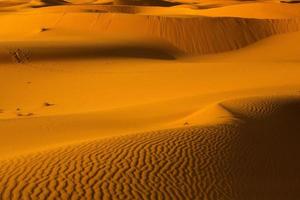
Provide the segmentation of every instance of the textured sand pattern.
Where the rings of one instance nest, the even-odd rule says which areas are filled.
[[[1,163],[1,194],[4,199],[37,198],[76,198],[109,199],[116,198],[121,199],[174,198],[179,199],[212,198],[225,199],[233,194],[227,194],[230,187],[226,189],[230,177],[222,169],[229,168],[222,159],[226,159],[230,147],[226,141],[233,137],[234,133],[229,131],[230,126],[223,126],[200,129],[196,128],[163,131],[113,139],[86,143],[35,155],[22,157],[11,161],[5,161]],[[215,141],[224,139],[224,144]]]
[[[169,199],[214,200],[295,200],[300,198],[300,135],[299,119],[300,115],[300,4],[275,1],[203,0],[0,0],[0,200],[41,199]]]
[[[1,198],[6,199],[56,199],[80,199],[85,198],[100,199],[155,199],[159,198],[176,199],[249,199],[283,199],[291,199],[299,194],[299,184],[300,178],[297,174],[300,164],[295,158],[299,150],[295,142],[300,140],[297,134],[300,128],[295,119],[300,113],[300,97],[282,98],[274,97],[272,98],[257,98],[225,101],[219,105],[224,109],[233,111],[236,118],[227,123],[207,127],[199,126],[144,133],[107,139],[91,141],[1,161],[0,165],[1,179]],[[264,117],[259,120],[249,117],[260,114]],[[284,132],[288,126],[290,133]],[[282,150],[277,150],[280,145]],[[275,188],[281,188],[278,192]]]

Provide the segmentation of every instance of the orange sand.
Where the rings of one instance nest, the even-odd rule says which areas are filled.
[[[299,154],[300,126],[298,122],[300,115],[300,4],[275,1],[243,1],[207,0],[203,1],[183,0],[177,1],[147,0],[143,1],[123,0],[112,1],[106,0],[9,0],[0,2],[0,167],[0,199],[215,199],[297,199],[300,195]]]

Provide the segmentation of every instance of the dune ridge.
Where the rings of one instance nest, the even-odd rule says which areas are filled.
[[[13,29],[8,27],[7,30],[11,33],[16,34],[21,31],[26,32],[30,35],[29,39],[34,36],[35,40],[39,38],[44,38],[40,35],[36,35],[35,30],[44,30],[51,35],[63,28],[64,32],[59,33],[66,38],[70,32],[80,32],[81,24],[86,24],[90,27],[85,34],[90,35],[98,35],[95,37],[113,36],[122,40],[134,40],[137,42],[147,38],[168,43],[186,54],[195,54],[200,55],[217,53],[235,50],[244,47],[267,37],[277,34],[299,31],[300,27],[299,19],[253,19],[230,17],[188,17],[184,18],[165,16],[149,16],[125,14],[93,13],[87,13],[83,14],[77,13],[66,13],[59,15],[59,19],[53,26],[53,21],[48,21],[40,17],[38,21],[33,27],[31,21],[35,21],[38,14],[32,15],[18,15],[11,17],[2,18],[5,25],[7,20],[13,21],[23,20],[25,24],[30,20],[31,26],[24,26],[24,24],[16,25]],[[49,14],[50,18],[56,18],[54,14]],[[40,31],[36,33],[39,34],[43,31]]]
[[[290,18],[299,18],[300,16],[299,10],[300,6],[296,4],[297,5],[291,5],[279,3],[269,2],[263,2],[253,1],[252,3],[232,4],[233,5],[223,6],[211,9],[204,9],[199,11],[199,13],[206,16],[223,17],[228,16],[226,17],[232,16],[245,18],[252,17],[250,18],[264,19],[268,18],[277,19],[289,17]]]
[[[147,199],[165,198],[206,199],[234,199],[238,198],[249,199],[257,198],[264,199],[292,199],[299,194],[299,176],[296,171],[300,166],[300,162],[295,158],[299,149],[297,144],[300,127],[297,123],[297,118],[300,114],[300,96],[273,96],[269,97],[255,97],[227,100],[214,105],[232,114],[232,118],[225,122],[208,126],[202,125],[122,136],[99,140],[95,140],[53,149],[0,161],[1,187],[1,197],[10,199],[27,198],[99,198],[106,199],[115,198],[128,199],[132,198]],[[288,126],[289,132],[284,132]]]
[[[161,39],[167,41],[179,49],[187,53],[204,55],[202,54],[207,54],[216,53],[238,49],[272,35],[277,34],[298,31],[300,27],[299,19],[283,19],[279,20],[269,19],[260,20],[256,19],[232,18],[213,18],[201,17],[181,18],[157,16],[142,16],[140,20],[129,19],[133,16],[113,16],[114,20],[107,20],[105,15],[101,14],[93,30],[96,31],[114,32],[118,30],[130,34],[139,34],[139,29],[133,27],[139,27],[138,23],[145,24],[141,34]],[[128,26],[121,29],[119,27],[118,22],[123,20],[128,22]],[[106,31],[104,27],[107,27]]]

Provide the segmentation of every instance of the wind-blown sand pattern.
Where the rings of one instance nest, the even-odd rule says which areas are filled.
[[[20,1],[11,0],[0,2],[0,193],[0,199],[218,199],[297,199],[300,195],[299,125],[300,109],[300,4],[271,1],[208,1],[116,0],[28,0]]]
[[[259,198],[272,199],[292,198],[299,195],[299,184],[300,178],[297,174],[300,164],[297,158],[299,150],[299,133],[300,128],[295,117],[299,115],[300,109],[300,97],[296,96],[285,97],[255,98],[225,101],[215,105],[232,115],[226,123],[209,126],[197,126],[149,132],[99,140],[95,140],[67,146],[2,161],[0,166],[1,172],[1,194],[3,199],[24,198],[38,199],[53,198],[75,198],[108,199],[112,198],[125,199],[155,199],[159,198],[192,199],[234,199],[238,198],[253,199]],[[281,189],[274,192],[274,188]],[[287,128],[290,132],[286,133]]]

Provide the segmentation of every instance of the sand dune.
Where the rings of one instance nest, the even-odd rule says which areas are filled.
[[[68,6],[68,5],[43,8],[18,14],[11,14],[4,16],[0,19],[4,31],[0,35],[8,40],[15,40],[21,36],[22,40],[26,37],[28,41],[33,40],[47,40],[55,38],[73,38],[75,33],[76,37],[85,38],[94,37],[92,41],[98,40],[107,36],[117,38],[120,40],[127,40],[139,42],[145,39],[163,41],[188,54],[199,54],[197,55],[211,54],[234,50],[241,48],[268,37],[277,34],[299,31],[300,27],[299,16],[295,17],[295,13],[299,10],[298,7],[287,9],[289,13],[281,13],[280,18],[273,19],[272,15],[266,14],[263,18],[259,19],[249,18],[250,14],[241,10],[252,10],[262,6],[263,11],[269,4],[249,4],[249,6],[228,6],[221,8],[207,9],[207,12],[219,13],[218,9],[224,10],[230,14],[230,16],[224,17],[217,17],[199,16],[206,13],[202,11],[196,14],[187,17],[175,16],[164,16],[164,10],[156,13],[157,8],[148,8],[147,15],[140,14],[132,15],[135,13],[143,13],[145,8],[139,8],[127,6],[102,6],[86,5]],[[279,6],[276,4],[270,7],[275,9],[269,12],[276,13],[285,7]],[[242,17],[238,14],[231,10],[237,10],[243,13]],[[175,12],[178,15],[176,8],[172,8],[174,11],[169,11],[170,15]],[[83,24],[88,30],[82,31]],[[155,14],[150,14],[152,9]]]
[[[26,32],[32,38],[44,38],[41,34],[45,29],[47,34],[54,35],[62,28],[68,28],[63,32],[70,31],[80,31],[80,24],[88,24],[90,34],[100,34],[102,37],[110,35],[122,39],[133,40],[133,38],[148,38],[154,40],[161,40],[167,42],[181,51],[191,54],[195,54],[202,55],[228,51],[238,49],[253,43],[264,38],[277,34],[298,31],[300,26],[299,20],[293,19],[267,20],[232,18],[216,18],[200,17],[184,18],[172,17],[150,16],[139,16],[120,14],[88,14],[72,13],[63,15],[59,15],[59,22],[53,25],[53,19],[57,18],[57,15],[49,15],[50,21],[47,22],[47,18],[38,18],[37,23],[34,23],[35,27],[27,26],[24,27],[23,23],[18,26],[13,27],[13,33],[8,35],[10,37],[14,34],[21,32]],[[9,21],[22,21],[27,24],[30,21],[36,21],[36,15],[18,15],[11,17],[9,16],[1,20],[5,24]],[[73,20],[79,22],[74,25]],[[12,30],[8,26],[5,30]],[[122,37],[117,33],[122,32]],[[67,33],[64,37],[68,37]],[[3,34],[5,38],[5,33],[1,33]]]
[[[300,43],[300,32],[294,32],[292,33],[282,34],[270,37],[262,40],[252,45],[248,46],[244,48],[239,51],[228,53],[223,53],[216,55],[209,55],[201,57],[202,62],[211,62],[212,57],[217,62],[230,62],[234,59],[235,62],[276,62],[274,61],[283,62],[298,62],[300,57],[299,47],[293,44]]]
[[[300,194],[298,184],[300,177],[296,174],[300,164],[296,158],[299,151],[297,143],[299,139],[298,133],[300,128],[297,124],[297,118],[299,114],[300,102],[299,96],[284,97],[256,98],[224,101],[217,105],[233,116],[227,122],[222,124],[209,126],[198,126],[145,133],[102,140],[95,140],[7,160],[0,162],[1,180],[1,192],[2,198],[18,199],[22,197],[35,198],[101,198],[105,199],[114,198],[151,198],[220,199],[234,199],[238,198],[249,199],[292,199]]]
[[[227,17],[231,16],[247,18],[251,17],[252,18],[265,19],[270,18],[268,19],[293,18],[299,18],[300,16],[299,12],[298,11],[300,7],[300,5],[293,5],[283,4],[271,2],[258,2],[254,1],[253,3],[231,5],[210,9],[201,10],[200,13],[207,16],[227,16]]]
[[[297,199],[300,194],[299,151],[300,81],[299,77],[300,7],[297,3],[282,3],[278,1],[169,0],[23,0],[0,1],[0,148],[0,199],[225,199]]]
[[[215,108],[214,104],[225,99],[241,96],[280,94],[299,91],[299,67],[296,59],[299,53],[299,47],[287,48],[298,41],[297,33],[273,37],[239,51],[205,57],[190,61],[180,60],[175,64],[174,60],[132,59],[115,59],[115,57],[105,58],[87,57],[81,61],[82,57],[71,59],[73,49],[63,50],[60,59],[50,57],[57,54],[50,48],[50,53],[44,52],[40,49],[33,50],[29,61],[15,64],[11,58],[7,57],[7,64],[1,66],[1,91],[5,91],[5,96],[1,97],[0,129],[11,134],[2,136],[0,157],[9,157],[26,152],[30,152],[61,145],[93,139],[150,130],[155,130],[201,124],[214,124],[217,116],[224,111]],[[264,52],[273,52],[270,56],[264,56],[265,60],[260,59]],[[54,106],[44,106],[47,101]],[[120,65],[124,62],[128,62],[128,66]],[[14,82],[14,85],[8,85],[7,82]],[[221,122],[226,118],[217,118]],[[282,52],[287,54],[280,58]],[[211,112],[211,104],[215,111]],[[21,140],[15,141],[16,136]],[[39,137],[42,132],[44,137]],[[243,76],[247,73],[248,77]],[[208,63],[213,61],[217,63]]]
[[[76,109],[77,103],[69,108],[71,110],[63,110],[57,105],[47,108],[35,109],[35,110],[28,108],[10,112],[4,109],[1,115],[0,128],[11,134],[2,136],[0,143],[0,157],[10,157],[28,152],[33,152],[38,150],[42,150],[81,141],[90,140],[97,138],[105,138],[114,136],[131,134],[137,132],[144,132],[148,130],[156,130],[187,126],[215,124],[228,121],[231,116],[220,107],[214,105],[224,99],[232,98],[237,95],[242,96],[246,96],[258,94],[273,94],[273,92],[269,92],[270,87],[262,90],[238,91],[209,94],[143,104],[117,108],[113,108],[105,110],[100,106],[88,105],[93,107],[95,111],[88,111],[88,108]],[[286,88],[277,88],[277,93],[284,93],[287,91],[294,93],[294,91]],[[39,137],[42,131],[44,137]],[[16,136],[21,140],[15,141]],[[32,116],[27,114],[32,112]],[[104,100],[103,105],[107,104]]]

